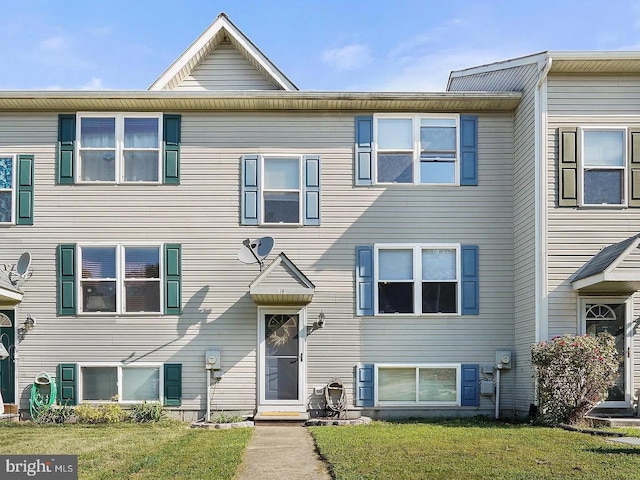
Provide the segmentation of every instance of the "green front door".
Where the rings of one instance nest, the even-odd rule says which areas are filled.
[[[1,342],[9,354],[9,357],[0,361],[0,391],[4,403],[15,403],[15,361],[14,357],[15,347],[15,330],[14,326],[15,320],[14,310],[0,310],[0,336]]]

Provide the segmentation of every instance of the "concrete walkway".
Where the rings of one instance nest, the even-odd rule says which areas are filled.
[[[325,465],[319,458],[311,435],[307,428],[300,426],[269,426],[257,425],[246,450],[244,460],[239,471],[238,480],[332,480]]]

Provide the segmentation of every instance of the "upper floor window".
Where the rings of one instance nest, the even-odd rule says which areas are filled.
[[[455,313],[459,312],[459,245],[418,245],[414,246],[396,245],[376,245],[377,267],[376,272],[377,314],[403,313],[408,314]]]
[[[162,123],[160,114],[121,114],[111,115],[104,113],[78,114],[78,180],[84,182],[105,182],[114,183],[137,182],[159,182],[161,174],[161,155]]]
[[[461,185],[478,185],[478,117],[469,115],[447,114],[385,114],[355,117],[355,185],[392,184]]]
[[[375,122],[374,131],[376,183],[457,184],[458,136],[458,116],[394,116],[378,115],[374,117]]]
[[[241,214],[240,223],[244,225],[320,225],[320,157],[316,155],[246,155],[242,158],[241,201]]]
[[[16,170],[15,157],[11,155],[0,155],[0,224],[10,224],[14,222],[15,188],[15,182]]]
[[[640,127],[614,126],[574,127],[563,127],[558,130],[558,205],[562,207],[640,207],[640,148],[636,148],[636,144],[640,146]]]
[[[583,153],[583,205],[625,205],[626,157],[626,131],[622,129],[582,129]]]
[[[141,313],[146,312],[157,313],[161,312],[161,291],[160,246],[118,245],[80,245],[79,250],[80,254],[81,276],[80,283],[81,311],[85,313],[105,312],[116,313]]]

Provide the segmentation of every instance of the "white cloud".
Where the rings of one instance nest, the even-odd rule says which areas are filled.
[[[65,43],[65,39],[61,36],[51,37],[40,41],[38,45],[42,48],[46,50],[54,51],[59,50],[64,47]]]
[[[81,87],[82,90],[101,90],[105,89],[102,83],[102,79],[93,77],[95,78],[93,78],[89,79],[91,80]]]
[[[322,52],[322,60],[330,66],[344,70],[352,70],[364,66],[371,62],[371,55],[370,50],[367,46],[360,44],[353,44],[338,48],[326,50]]]
[[[522,52],[511,51],[479,50],[460,49],[439,51],[412,57],[405,56],[399,61],[390,60],[388,64],[379,64],[378,67],[382,70],[395,73],[381,78],[375,84],[364,85],[360,87],[366,90],[381,91],[408,91],[441,92],[446,90],[449,73],[453,70],[463,69],[521,56]]]

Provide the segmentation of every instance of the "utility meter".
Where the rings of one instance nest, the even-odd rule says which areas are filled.
[[[211,370],[219,370],[221,367],[221,349],[208,349],[205,353],[205,368]]]

